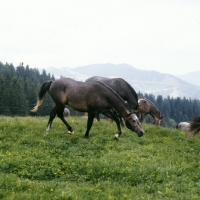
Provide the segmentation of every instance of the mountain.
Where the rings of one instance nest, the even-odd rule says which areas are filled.
[[[188,82],[189,83],[200,86],[200,71],[196,71],[194,72],[193,72],[182,75],[176,76],[179,78]]]
[[[160,73],[156,71],[150,71],[137,69],[130,65],[126,64],[119,64],[117,65],[108,63],[106,64],[96,64],[78,67],[72,69],[68,68],[57,69],[52,67],[47,69],[46,71],[51,74],[55,76],[56,78],[60,78],[60,76],[69,77],[78,80],[84,81],[88,78],[92,76],[100,76],[112,78],[116,77],[120,77],[124,79],[132,85],[136,92],[140,92],[144,94],[146,93],[155,95],[156,96],[161,95],[166,98],[167,97],[174,97],[174,98],[178,97],[182,98],[184,97],[194,99],[200,99],[200,86],[194,85],[187,82],[173,75]]]

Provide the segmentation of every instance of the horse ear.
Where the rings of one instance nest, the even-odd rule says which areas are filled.
[[[127,119],[131,114],[131,112],[129,110],[128,113],[126,115]]]

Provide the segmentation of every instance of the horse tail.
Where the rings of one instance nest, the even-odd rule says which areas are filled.
[[[36,106],[34,106],[32,110],[29,111],[33,112],[37,112],[38,108],[43,102],[44,97],[46,93],[49,89],[51,84],[52,84],[53,81],[47,81],[43,83],[40,89],[38,96],[38,100]]]
[[[190,134],[189,135],[190,139],[191,138],[195,136],[199,133],[200,129],[200,116],[197,117],[192,119],[188,128]]]

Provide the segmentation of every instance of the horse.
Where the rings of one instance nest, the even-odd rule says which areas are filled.
[[[190,130],[189,129],[190,123],[188,122],[181,122],[176,125],[176,129],[180,129],[186,131]]]
[[[149,100],[143,97],[141,97],[138,99],[139,109],[139,118],[140,122],[143,122],[144,118],[147,114],[150,114],[154,119],[153,125],[154,124],[159,126],[161,125],[163,116],[161,116],[160,112],[156,106],[155,104],[154,104]]]
[[[191,119],[189,128],[188,129],[189,133],[189,137],[191,138],[197,135],[200,131],[200,116],[196,117],[192,119]]]
[[[109,78],[98,76],[94,76],[85,80],[85,82],[89,82],[100,81],[102,82],[111,88],[125,101],[131,112],[132,113],[138,114],[139,108],[138,101],[138,97],[136,92],[129,83],[124,80],[125,79],[119,78]],[[121,116],[119,116],[120,121],[123,127],[123,122]],[[100,120],[99,116],[96,116],[96,117],[98,121]]]
[[[135,114],[132,114],[122,98],[113,90],[103,83],[98,81],[92,82],[83,82],[74,80],[70,78],[63,78],[53,81],[52,80],[44,82],[41,86],[38,96],[37,105],[30,111],[35,112],[39,109],[38,108],[42,103],[45,95],[47,91],[53,100],[55,105],[50,114],[49,120],[47,126],[46,131],[50,131],[51,126],[56,114],[62,121],[66,125],[69,134],[73,134],[74,132],[72,128],[64,118],[63,113],[66,104],[72,108],[78,111],[83,112],[88,112],[87,127],[85,134],[85,138],[89,138],[89,132],[92,126],[95,115],[101,113],[111,118],[116,122],[118,131],[114,138],[118,139],[120,137],[121,133],[120,121],[113,111],[115,111],[121,115],[124,119],[127,128],[134,132],[136,132],[139,137],[143,136],[144,131],[139,120]]]
[[[64,109],[63,113],[64,117],[70,117],[70,112],[68,108],[64,108]]]

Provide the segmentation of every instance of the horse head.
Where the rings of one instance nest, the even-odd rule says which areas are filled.
[[[131,130],[137,133],[138,137],[139,137],[143,136],[144,132],[144,131],[138,118],[136,115],[136,114],[131,113],[129,114],[128,115],[125,120],[126,127]]]
[[[162,124],[162,120],[163,116],[162,116],[158,118],[156,117],[155,116],[154,120],[153,124],[160,126]]]

